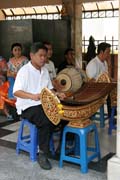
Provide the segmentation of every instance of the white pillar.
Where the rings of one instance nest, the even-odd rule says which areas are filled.
[[[107,174],[108,180],[120,180],[120,0],[119,1],[119,44],[118,59],[118,82],[117,86],[118,84],[117,91],[117,137],[116,142],[117,140],[116,145],[116,155],[109,160],[108,161],[108,169]]]
[[[77,1],[75,1],[75,13],[74,17],[75,17],[74,21],[75,25],[74,24],[75,31],[74,29],[75,33],[75,48],[76,62],[77,66],[82,68],[82,3],[77,3]]]

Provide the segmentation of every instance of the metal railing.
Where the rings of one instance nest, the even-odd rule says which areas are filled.
[[[98,44],[102,42],[106,42],[110,44],[111,44],[111,54],[117,54],[118,52],[118,40],[114,39],[113,35],[111,38],[112,39],[107,39],[106,35],[104,38],[105,39],[99,40],[95,40],[96,50],[98,45]],[[84,35],[82,42],[82,53],[86,53],[87,52],[87,48],[89,44],[89,40],[85,38],[85,37]]]

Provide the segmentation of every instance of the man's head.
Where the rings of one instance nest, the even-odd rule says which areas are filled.
[[[98,57],[99,57],[101,61],[107,60],[110,56],[110,49],[111,45],[105,42],[103,42],[99,44],[98,47]]]
[[[44,43],[39,42],[37,43],[35,43],[31,46],[30,51],[30,56],[32,65],[37,69],[40,69],[43,65],[44,67],[45,61],[46,63],[47,53],[47,48],[42,44]]]
[[[47,56],[47,57],[49,60],[52,56],[53,52],[52,44],[49,42],[45,41],[44,43],[43,41],[44,46],[48,49]]]
[[[72,65],[73,64],[74,66],[75,62],[75,54],[74,49],[70,48],[67,48],[64,53],[65,58],[68,63],[68,64]]]

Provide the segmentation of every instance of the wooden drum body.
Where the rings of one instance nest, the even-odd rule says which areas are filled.
[[[70,92],[74,93],[75,92],[81,87],[83,83],[81,75],[79,71],[73,67],[70,67],[66,68],[59,72],[59,73],[56,78],[56,79],[58,83],[61,87],[61,91],[64,92]]]

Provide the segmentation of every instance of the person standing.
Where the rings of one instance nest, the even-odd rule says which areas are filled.
[[[91,59],[93,59],[96,55],[96,47],[94,42],[96,41],[94,40],[93,36],[90,36],[89,41],[88,49],[87,50],[86,57],[87,65],[89,63]]]

